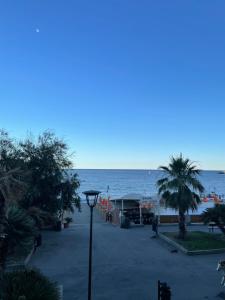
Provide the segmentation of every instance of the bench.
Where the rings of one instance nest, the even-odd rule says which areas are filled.
[[[210,222],[208,225],[209,232],[214,232],[214,228],[220,229],[219,228],[214,222]],[[224,227],[225,225],[225,224],[220,224]]]
[[[213,222],[212,222],[208,224],[208,228],[209,232],[214,232],[214,228],[218,226]]]

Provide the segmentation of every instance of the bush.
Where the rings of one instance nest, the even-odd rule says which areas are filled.
[[[59,300],[60,298],[58,289],[55,283],[52,282],[45,276],[37,270],[29,270],[17,271],[5,274],[4,278],[3,289],[4,300],[16,300],[20,299],[27,300]]]
[[[21,251],[23,252],[30,251],[33,246],[34,242],[34,239],[37,235],[37,228],[35,227],[35,223],[33,219],[28,215],[26,211],[22,209],[15,205],[11,205],[8,211],[7,223],[6,228],[6,233],[8,237],[7,242],[8,240],[8,248],[10,253]]]

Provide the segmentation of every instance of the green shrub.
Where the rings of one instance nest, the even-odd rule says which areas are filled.
[[[60,298],[58,289],[55,283],[52,282],[45,276],[37,270],[29,269],[30,270],[17,271],[6,273],[4,277],[3,294],[4,295],[3,299],[6,300],[19,300],[17,299],[24,300],[59,300]]]
[[[30,251],[34,243],[34,238],[37,234],[37,229],[36,229],[34,220],[28,215],[26,211],[22,209],[15,205],[13,205],[9,208],[7,220],[6,233],[8,237],[8,241],[9,253],[11,253],[23,251]]]

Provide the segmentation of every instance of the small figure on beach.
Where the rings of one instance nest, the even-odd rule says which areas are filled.
[[[112,220],[112,213],[110,211],[106,213],[106,222],[110,222],[111,224]]]
[[[113,217],[112,213],[110,211],[109,213],[109,222],[112,223]]]
[[[156,238],[158,235],[158,218],[159,217],[155,216],[152,222],[152,231],[155,232],[155,236],[152,236],[152,238]]]
[[[109,212],[106,212],[106,222],[110,221],[109,220]]]

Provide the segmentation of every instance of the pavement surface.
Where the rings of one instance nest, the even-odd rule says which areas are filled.
[[[159,239],[151,239],[152,233],[150,226],[140,227],[133,227],[129,229],[122,229],[110,224],[106,224],[96,211],[94,218],[93,257],[93,300],[157,300],[157,280],[166,281],[171,288],[173,300],[199,300],[203,299],[216,300],[223,299],[225,289],[220,284],[222,274],[216,271],[217,263],[220,259],[225,259],[225,254],[216,254],[192,256],[187,256],[181,252],[171,253],[172,248]],[[64,300],[87,300],[87,292],[89,229],[89,212],[88,207],[84,205],[81,213],[76,212],[74,216],[74,222],[70,227],[59,232],[43,232],[43,245],[32,257],[30,264],[40,269],[49,277],[63,286]],[[160,226],[158,231],[177,231],[177,226]],[[208,230],[202,226],[190,226],[189,230]]]

